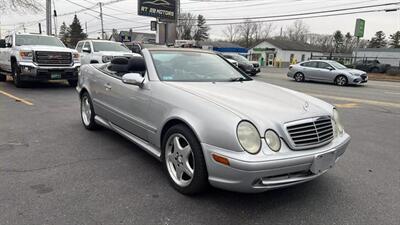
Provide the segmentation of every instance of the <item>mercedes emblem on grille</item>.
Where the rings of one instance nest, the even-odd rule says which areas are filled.
[[[309,105],[310,107],[309,102],[306,101],[303,106],[303,108],[306,112],[309,111]]]

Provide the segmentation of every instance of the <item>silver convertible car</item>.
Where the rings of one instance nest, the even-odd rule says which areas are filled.
[[[206,50],[170,49],[143,49],[143,57],[117,58],[106,64],[96,64],[86,65],[81,68],[77,88],[81,104],[81,116],[84,127],[91,130],[101,125],[114,131],[130,140],[161,161],[167,176],[173,187],[183,194],[194,194],[205,190],[210,183],[214,187],[241,192],[261,192],[309,181],[323,174],[333,166],[343,154],[350,140],[350,136],[344,130],[337,111],[332,105],[307,95],[266,83],[253,80],[221,56]]]
[[[293,78],[296,82],[309,81],[317,81],[322,82],[333,83],[339,86],[352,85],[357,85],[363,83],[367,83],[368,79],[366,72],[360,70],[347,68],[347,67],[335,61],[325,60],[310,60],[293,65],[289,66],[289,71],[287,74],[288,77]]]

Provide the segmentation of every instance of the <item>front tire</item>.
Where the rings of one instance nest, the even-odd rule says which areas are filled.
[[[294,76],[295,81],[298,82],[303,82],[305,79],[305,77],[303,73],[298,72],[298,74],[297,72]]]
[[[82,123],[86,129],[90,130],[94,130],[98,128],[98,126],[95,121],[94,118],[95,118],[95,114],[93,106],[92,101],[89,94],[86,92],[84,92],[81,97],[81,107],[80,107]]]
[[[342,75],[338,75],[340,76],[337,76],[335,80],[335,84],[339,86],[346,86],[348,84],[348,80],[346,76]]]
[[[12,66],[12,71],[13,81],[14,85],[18,88],[21,88],[26,87],[26,83],[21,80],[20,71],[20,69],[15,61],[14,63],[13,61]]]
[[[182,124],[178,124],[167,130],[163,139],[162,147],[163,151],[162,152],[163,168],[170,182],[175,189],[181,193],[187,195],[191,195],[203,192],[208,186],[208,176],[206,166],[202,149],[200,144],[193,132],[186,126]]]
[[[74,87],[78,86],[77,85],[77,82],[79,81],[76,80],[68,80],[68,82],[69,86]]]

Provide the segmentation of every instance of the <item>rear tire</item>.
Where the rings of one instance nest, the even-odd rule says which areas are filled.
[[[181,193],[187,195],[192,195],[200,193],[206,190],[208,186],[208,175],[203,153],[202,148],[194,133],[186,126],[182,124],[178,124],[168,129],[163,138],[162,145],[162,154],[161,158],[163,162],[163,170],[168,177],[169,181],[174,188]],[[175,140],[179,140],[177,145]]]
[[[372,73],[379,73],[380,72],[379,68],[375,67],[374,66],[371,70]]]
[[[86,129],[91,130],[99,129],[97,128],[100,127],[96,123],[94,117],[95,119],[95,114],[93,106],[92,101],[89,94],[86,92],[84,92],[81,96],[81,107],[80,107],[82,123]]]
[[[303,73],[298,72],[298,74],[297,72],[294,76],[295,81],[298,82],[303,82],[305,79],[305,77]]]
[[[346,76],[342,75],[340,75],[336,77],[335,80],[335,84],[339,86],[346,86],[348,84],[348,80]]]
[[[0,74],[0,82],[5,82],[7,80],[7,76],[2,74]]]

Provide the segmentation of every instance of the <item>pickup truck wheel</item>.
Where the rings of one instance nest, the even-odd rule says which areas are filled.
[[[79,81],[75,80],[68,80],[69,86],[74,87],[78,86],[77,85],[77,82]]]
[[[379,68],[375,67],[374,66],[371,70],[372,73],[379,73],[380,72]]]
[[[21,81],[20,74],[20,69],[16,63],[17,62],[13,62],[12,67],[12,73],[14,85],[18,88],[22,88],[25,87],[25,82]]]
[[[95,114],[93,106],[92,101],[89,94],[86,92],[82,94],[81,99],[81,108],[80,106],[81,112],[81,116],[82,122],[85,128],[89,130],[94,130],[98,128],[98,126],[94,120]]]
[[[163,168],[168,177],[169,180],[173,187],[182,194],[191,195],[203,192],[208,186],[208,178],[206,166],[202,149],[200,144],[193,132],[186,126],[182,124],[178,124],[167,130],[162,142],[162,154]]]

